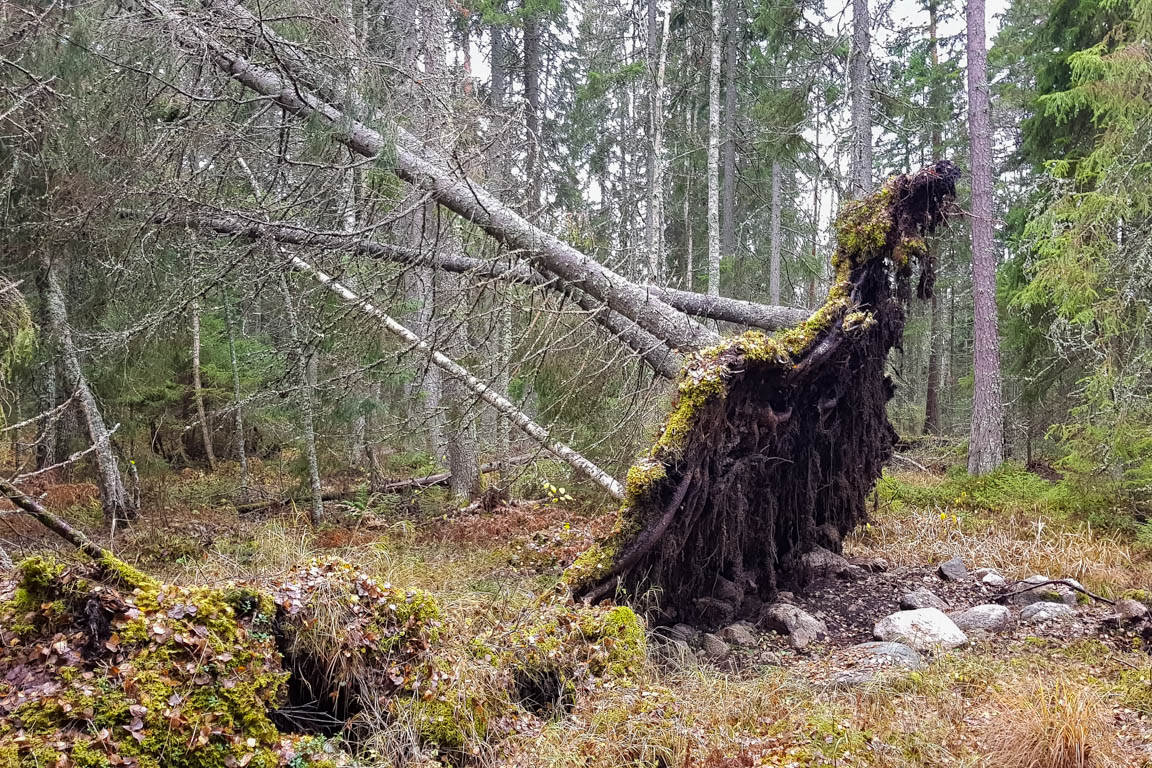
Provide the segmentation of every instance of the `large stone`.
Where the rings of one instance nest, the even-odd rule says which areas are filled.
[[[1142,603],[1136,600],[1129,598],[1123,598],[1118,601],[1114,607],[1114,612],[1101,620],[1105,623],[1118,625],[1131,622],[1136,622],[1142,620],[1148,613],[1148,608]]]
[[[895,671],[917,670],[923,666],[922,658],[915,650],[904,644],[892,642],[868,642],[853,646],[845,652],[851,661],[852,667],[835,673],[832,679],[834,685],[845,688],[873,683],[890,676]]]
[[[920,651],[948,650],[965,645],[968,641],[967,637],[946,614],[935,608],[924,608],[915,610],[901,611],[884,618],[877,622],[874,628],[874,635],[878,640],[900,642]]]
[[[968,580],[970,576],[961,558],[957,556],[943,562],[938,565],[937,571],[941,578],[947,581],[957,582]]]
[[[749,626],[742,621],[724,628],[718,633],[720,638],[726,642],[732,645],[748,647],[756,645],[757,641],[756,637]]]
[[[972,577],[984,585],[993,588],[997,588],[1005,586],[1006,580],[1000,572],[996,568],[982,567],[972,571]]]
[[[1061,619],[1070,618],[1076,615],[1075,608],[1063,603],[1037,602],[1025,606],[1020,612],[1020,621],[1028,623],[1043,623],[1055,619]]]
[[[736,604],[714,597],[702,597],[694,601],[702,625],[721,626],[726,625],[732,621],[736,613]]]
[[[654,634],[664,637],[671,641],[677,642],[681,642],[693,648],[699,648],[702,635],[701,631],[687,624],[679,623],[671,626],[660,627],[655,630]]]
[[[837,576],[849,568],[851,564],[843,556],[822,547],[817,546],[800,557],[801,566],[811,578],[815,578],[823,576]]]
[[[762,623],[769,628],[789,635],[790,646],[796,649],[802,649],[814,642],[827,636],[827,625],[794,605],[785,603],[776,603],[766,607],[761,616]]]
[[[1005,606],[994,604],[982,604],[948,615],[958,627],[965,632],[977,630],[988,632],[998,632],[1007,629],[1012,623],[1011,611]]]
[[[944,612],[950,608],[947,602],[926,588],[922,587],[912,592],[902,595],[900,602],[900,606],[901,610],[916,610],[926,608],[936,608]]]
[[[730,655],[731,651],[730,645],[714,634],[709,633],[705,633],[702,637],[701,647],[705,655],[714,660],[722,660],[726,658]]]
[[[1078,592],[1064,584],[1049,584],[1053,580],[1046,576],[1040,575],[1033,575],[1024,580],[1017,582],[1011,586],[1011,592],[1021,592],[1013,595],[1007,599],[1012,604],[1018,606],[1024,606],[1042,602],[1062,603],[1071,606],[1076,604]],[[1081,584],[1073,579],[1063,579],[1069,583],[1081,588]]]

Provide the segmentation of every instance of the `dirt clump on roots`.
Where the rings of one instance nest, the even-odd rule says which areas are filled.
[[[925,238],[943,221],[960,172],[952,163],[943,160],[912,175],[893,176],[877,193],[846,206],[837,220],[838,245],[832,260],[835,276],[826,301],[801,325],[772,335],[751,331],[693,355],[683,368],[673,409],[654,447],[628,471],[625,499],[614,532],[594,545],[567,570],[566,583],[583,600],[624,599],[647,610],[657,621],[719,624],[769,599],[802,570],[802,556],[817,544],[838,552],[842,536],[866,519],[866,497],[891,454],[897,437],[885,411],[895,387],[884,371],[888,352],[901,341],[914,264],[921,266],[917,292],[922,298],[932,295],[933,266]]]

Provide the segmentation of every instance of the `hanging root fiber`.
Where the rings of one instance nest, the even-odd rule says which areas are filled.
[[[754,330],[696,354],[684,365],[672,411],[653,448],[628,471],[626,495],[615,530],[580,557],[565,574],[575,596],[592,601],[614,598],[644,605],[658,620],[714,623],[748,613],[787,584],[803,580],[802,555],[818,546],[839,550],[841,537],[866,519],[866,497],[890,456],[897,436],[885,412],[895,387],[885,371],[888,352],[901,341],[914,264],[919,264],[918,297],[931,297],[934,270],[925,237],[944,221],[960,172],[952,163],[943,160],[912,175],[895,176],[869,198],[847,205],[838,218],[833,284],[824,304],[799,326],[771,335]]]

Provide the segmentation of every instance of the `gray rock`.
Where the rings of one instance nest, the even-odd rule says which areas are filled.
[[[971,607],[965,610],[949,614],[949,618],[963,631],[967,632],[976,630],[988,632],[998,632],[1008,628],[1012,622],[1011,612],[1007,607],[995,604],[984,604]]]
[[[795,596],[793,592],[789,591],[782,591],[777,594],[777,598],[778,602],[791,603],[795,602]]]
[[[822,547],[817,546],[800,557],[801,566],[811,577],[830,576],[836,576],[848,568],[850,564],[844,557]]]
[[[1000,588],[1006,585],[1006,579],[1000,574],[994,571],[986,574],[980,578],[981,583],[992,588]]]
[[[1142,620],[1148,613],[1148,608],[1141,602],[1128,598],[1121,598],[1115,605],[1115,612],[1108,616],[1104,617],[1103,621],[1112,624],[1120,624]]]
[[[703,597],[695,599],[694,604],[699,614],[700,623],[713,626],[726,625],[732,621],[736,612],[736,606],[732,603],[713,597]]]
[[[837,528],[829,523],[825,523],[816,529],[816,540],[823,546],[830,549],[839,549],[841,545],[841,536]]]
[[[1022,581],[1017,582],[1011,586],[1011,591],[1018,591],[1034,585],[1044,585],[1012,596],[1007,600],[1012,604],[1018,606],[1025,606],[1041,602],[1062,603],[1073,607],[1077,602],[1077,591],[1063,584],[1045,584],[1053,579],[1040,575],[1033,575]],[[1082,588],[1081,584],[1073,579],[1064,579],[1068,582]]]
[[[1037,602],[1025,606],[1020,612],[1020,621],[1028,623],[1043,623],[1055,619],[1061,619],[1073,617],[1076,613],[1075,608],[1063,603]]]
[[[726,642],[733,645],[746,647],[756,645],[757,640],[755,635],[751,630],[749,626],[743,623],[737,623],[724,628],[718,633],[720,638]]]
[[[906,645],[893,642],[869,642],[853,646],[846,651],[852,658],[854,667],[833,674],[832,683],[837,687],[846,688],[870,684],[891,676],[894,671],[904,672],[921,668],[923,664],[920,654]]]
[[[766,607],[761,617],[761,622],[768,627],[779,632],[788,634],[791,647],[798,650],[805,648],[816,640],[826,637],[828,632],[826,624],[794,605],[783,603],[776,603]]]
[[[920,651],[947,650],[963,646],[968,642],[968,638],[946,614],[935,608],[924,608],[915,610],[901,611],[884,618],[877,622],[874,628],[874,635],[878,640],[900,642]]]
[[[859,663],[871,666],[896,667],[913,670],[921,668],[923,664],[922,658],[918,652],[907,645],[896,642],[866,642],[850,647],[848,651],[859,657]]]
[[[949,608],[948,604],[941,598],[926,588],[922,587],[912,592],[904,594],[901,598],[900,603],[901,610],[914,610],[926,608],[936,608],[942,611],[947,611]]]
[[[683,623],[679,623],[667,628],[676,637],[694,648],[699,648],[703,633],[694,627]]]
[[[955,582],[964,581],[970,578],[969,574],[962,560],[958,556],[950,559],[940,564],[937,569],[938,574],[945,580]]]
[[[885,559],[881,557],[866,557],[862,558],[854,558],[849,560],[850,564],[860,567],[871,573],[880,573],[888,571],[890,567],[890,563]]]
[[[709,633],[705,633],[702,637],[702,649],[705,655],[710,658],[716,660],[722,660],[728,657],[731,652],[731,648],[725,641],[713,634]]]
[[[858,565],[850,564],[836,575],[838,578],[849,581],[860,581],[866,579],[869,573],[866,569]]]

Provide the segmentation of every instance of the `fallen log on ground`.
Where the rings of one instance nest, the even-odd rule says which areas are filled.
[[[391,482],[370,490],[374,492],[385,493],[447,485],[453,476],[449,471]],[[235,505],[237,512],[244,514],[293,503],[308,503],[311,497],[300,496],[285,498],[271,499]],[[487,474],[527,463],[540,457],[536,454],[513,457],[502,461],[485,463],[480,466],[480,474]],[[350,489],[326,492],[322,496],[323,502],[348,500],[363,492],[361,486]]]
[[[946,218],[946,200],[954,195],[959,170],[944,160],[913,175],[896,176],[867,199],[847,205],[837,220],[838,246],[833,259],[835,282],[824,305],[800,326],[771,336],[753,331],[693,355],[682,374],[672,412],[652,450],[629,470],[625,497],[614,532],[579,558],[565,574],[575,595],[593,601],[609,597],[651,601],[648,607],[661,619],[717,624],[773,598],[781,584],[801,576],[803,555],[819,545],[838,551],[841,537],[866,519],[866,497],[890,456],[897,437],[885,411],[895,387],[885,373],[886,354],[901,341],[914,262],[921,264],[920,294],[930,295],[933,272],[924,237]]]

